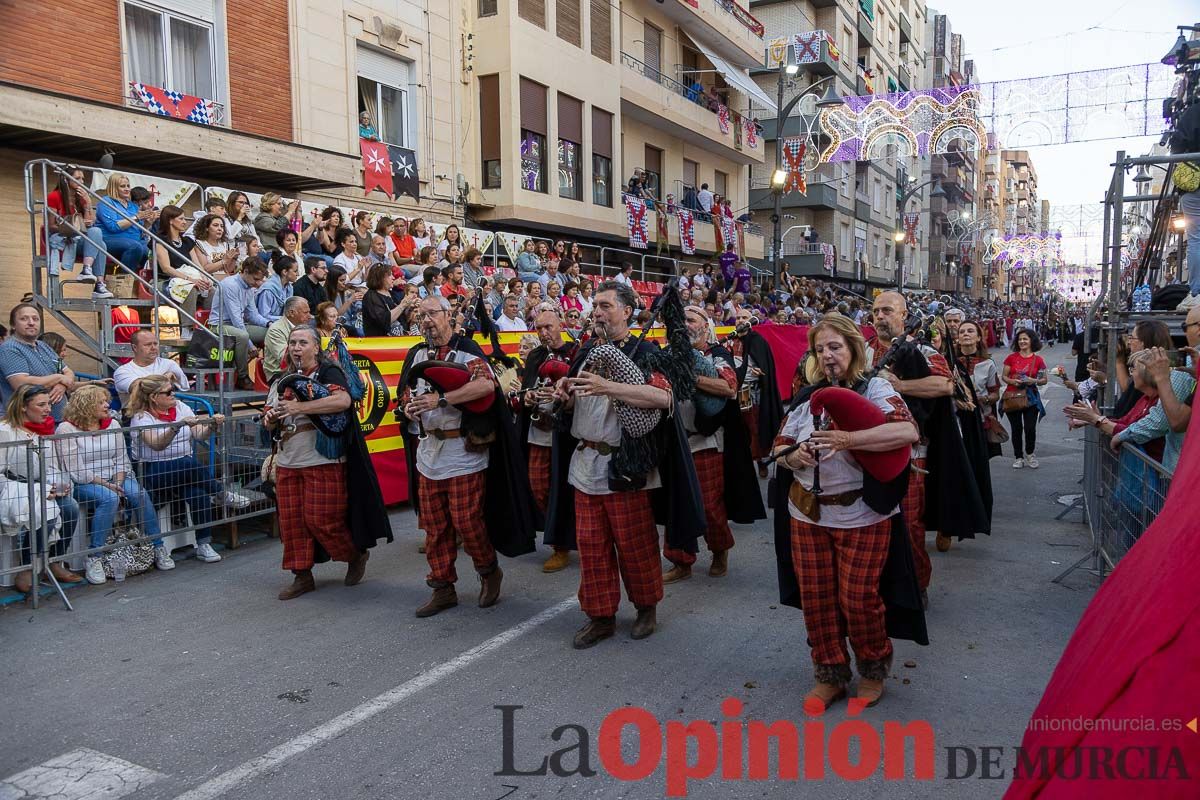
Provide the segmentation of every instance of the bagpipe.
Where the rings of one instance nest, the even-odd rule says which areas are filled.
[[[409,368],[405,384],[400,390],[409,389],[418,397],[433,392],[445,394],[466,385],[472,378],[472,373],[468,366],[462,363],[435,359],[427,359]],[[496,422],[492,413],[496,397],[494,391],[474,400],[452,404],[461,414],[461,427],[467,449],[474,451],[486,449],[495,438]],[[417,417],[418,438],[423,440],[428,437],[422,419]],[[398,405],[395,410],[397,419],[407,419],[402,406]]]
[[[526,394],[552,388],[562,379],[568,377],[571,365],[570,356],[564,358],[555,353],[551,352],[539,366],[536,379],[533,385],[527,388],[509,391],[507,396],[514,412],[521,413],[524,409],[524,402]],[[537,422],[541,419],[541,415],[535,405],[530,416],[532,421]],[[574,346],[567,346],[573,355],[575,350]]]
[[[727,402],[726,398],[719,397],[697,389],[692,399],[696,407],[698,414],[708,417],[714,417],[720,414]],[[697,349],[693,349],[693,367],[696,377],[717,378],[717,371],[715,360]]]
[[[332,392],[329,387],[314,378],[310,378],[298,373],[291,373],[279,379],[277,393],[280,398],[289,399],[289,392],[291,398],[301,401],[309,401],[321,399],[330,396]],[[346,432],[349,422],[345,411],[326,414],[308,414],[318,430],[330,437],[340,437]]]

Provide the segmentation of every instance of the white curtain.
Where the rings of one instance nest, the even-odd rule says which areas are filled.
[[[176,91],[209,99],[214,99],[213,76],[209,29],[174,18],[170,20],[171,36],[172,82],[176,85],[169,87]]]
[[[166,78],[162,36],[162,19],[160,14],[135,6],[126,4],[125,9],[125,17],[130,57],[131,78],[138,82],[159,87],[163,87]]]

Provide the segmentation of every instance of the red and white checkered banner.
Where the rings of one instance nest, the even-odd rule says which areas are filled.
[[[820,248],[823,255],[823,266],[826,272],[832,273],[834,269],[835,259],[836,255],[834,246],[829,243],[821,243]]]
[[[753,149],[757,149],[758,143],[757,124],[756,120],[743,118],[742,121],[745,133],[745,139],[748,146]]]
[[[624,200],[627,211],[627,223],[629,242],[630,246],[642,249],[648,248],[648,235],[646,219],[647,207],[643,199],[629,196],[625,196]]]
[[[728,107],[723,104],[719,104],[717,112],[719,128],[722,134],[728,134],[730,131],[730,113]]]
[[[910,244],[917,242],[917,235],[916,231],[920,220],[920,216],[919,212],[909,212],[904,214],[903,221],[906,236],[904,241]]]
[[[785,194],[796,191],[806,195],[806,179],[804,167],[804,158],[807,145],[803,138],[799,137],[784,138],[782,155],[788,171],[788,177],[784,189]]]
[[[695,222],[691,211],[684,209],[677,210],[677,216],[681,246],[682,252],[687,255],[691,255],[695,253]]]
[[[176,118],[207,125],[213,124],[216,114],[213,101],[207,99],[136,82],[132,82],[130,85],[136,97],[145,105],[146,109],[157,115]]]
[[[720,216],[720,224],[722,239],[725,245],[734,243],[739,256],[744,249],[740,245],[738,234],[739,226],[732,217]]]

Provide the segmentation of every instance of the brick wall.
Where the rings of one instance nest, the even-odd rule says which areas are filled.
[[[288,10],[288,0],[257,0],[253,3],[230,3],[226,4],[230,98],[230,116],[233,129],[289,141],[293,141],[291,79]]]
[[[42,42],[42,47],[9,46],[0,62],[0,79],[47,90],[63,92],[84,98],[118,104],[122,102],[122,66],[117,3],[113,1],[82,3],[75,0],[40,0],[30,13],[3,14],[5,38],[9,42]],[[52,36],[47,37],[48,25],[54,26],[56,21],[69,21],[69,29],[77,35],[74,60],[56,60]],[[84,38],[87,43],[86,47],[77,46]]]

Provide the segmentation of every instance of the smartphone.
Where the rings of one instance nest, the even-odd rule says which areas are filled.
[[[1187,362],[1187,355],[1177,350],[1172,350],[1167,352],[1169,363],[1172,368],[1178,368],[1186,366]]]

